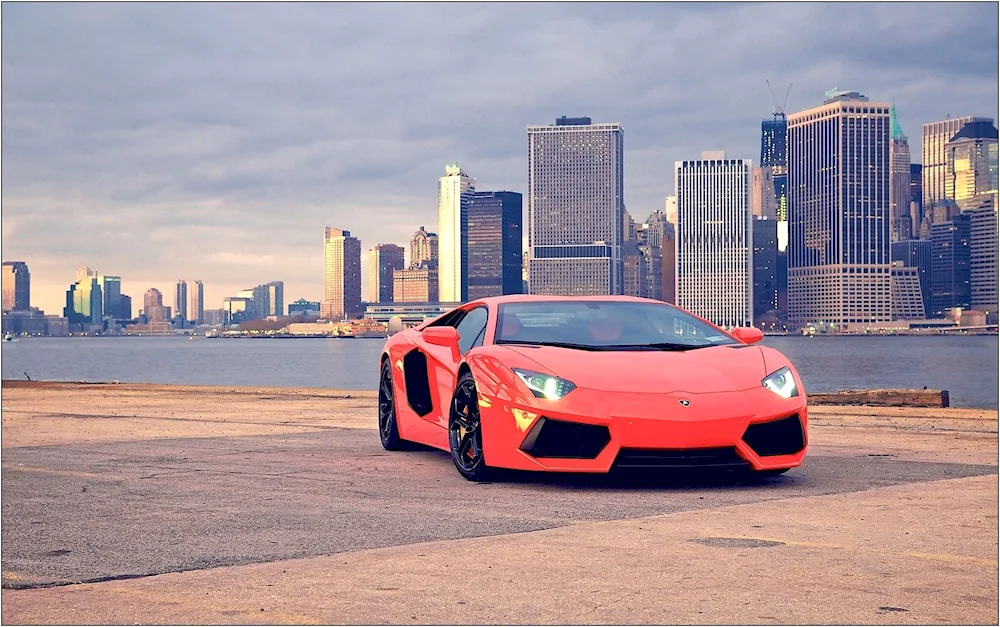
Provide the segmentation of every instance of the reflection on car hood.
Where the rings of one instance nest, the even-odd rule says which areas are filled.
[[[685,391],[691,393],[729,392],[759,387],[766,374],[763,356],[758,347],[743,344],[708,347],[689,351],[588,351],[546,346],[512,345],[507,344],[507,348],[539,364],[540,371],[571,381],[578,387],[604,391],[640,393]]]

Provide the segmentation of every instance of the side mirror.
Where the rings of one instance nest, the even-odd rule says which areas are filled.
[[[732,330],[732,335],[737,339],[747,344],[753,344],[759,342],[763,339],[763,333],[760,329],[752,327],[738,327]]]
[[[460,335],[456,328],[448,326],[438,326],[434,327],[427,327],[422,332],[422,337],[430,344],[452,348],[452,357],[457,361],[460,355],[458,345]]]

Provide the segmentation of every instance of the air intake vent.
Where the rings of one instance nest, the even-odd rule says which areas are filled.
[[[760,457],[792,454],[800,452],[805,446],[804,432],[798,414],[773,421],[749,425],[742,438]]]

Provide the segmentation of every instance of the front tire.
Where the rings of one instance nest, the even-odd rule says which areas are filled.
[[[394,388],[392,380],[392,371],[390,362],[387,358],[383,363],[381,369],[379,390],[378,419],[380,439],[385,450],[390,451],[406,450],[406,443],[399,435],[396,414]]]
[[[453,461],[460,474],[468,480],[478,482],[489,480],[493,475],[493,469],[485,463],[477,389],[473,375],[467,372],[461,376],[454,394],[449,415],[449,443]]]

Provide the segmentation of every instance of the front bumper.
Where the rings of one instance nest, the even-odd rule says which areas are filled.
[[[668,393],[612,393],[578,388],[557,402],[523,395],[516,398],[481,398],[480,404],[486,463],[492,466],[515,469],[578,472],[607,472],[613,467],[749,467],[756,470],[786,469],[800,465],[807,451],[807,409],[804,395],[785,400],[763,387],[744,391],[706,394]]]

